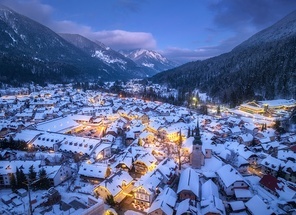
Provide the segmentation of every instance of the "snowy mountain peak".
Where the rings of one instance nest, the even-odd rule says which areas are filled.
[[[119,52],[136,62],[137,64],[154,70],[158,72],[173,68],[177,66],[177,64],[169,60],[165,57],[163,56],[159,53],[155,51],[144,49],[140,48],[142,49],[130,50],[132,51],[123,50]]]

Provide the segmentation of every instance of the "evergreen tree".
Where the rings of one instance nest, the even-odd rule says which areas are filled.
[[[220,115],[221,114],[220,105],[218,105],[217,108],[217,115]]]
[[[22,188],[27,189],[27,184],[26,186],[27,179],[22,169],[19,170],[17,167],[16,177],[17,183],[17,189]]]
[[[190,136],[190,126],[188,129],[187,138],[191,137]]]
[[[108,195],[106,198],[106,203],[112,207],[113,207],[117,204],[116,203],[114,199],[113,195]]]
[[[29,174],[28,176],[30,180],[31,181],[37,180],[36,179],[37,172],[34,171],[34,167],[32,164],[29,168]]]
[[[50,188],[50,182],[48,178],[47,179],[47,174],[45,169],[43,168],[39,170],[39,179],[36,183],[36,188],[38,188],[44,190],[44,189],[46,190]]]
[[[15,175],[12,173],[10,176],[10,183],[12,191],[15,192],[17,188],[17,184]]]

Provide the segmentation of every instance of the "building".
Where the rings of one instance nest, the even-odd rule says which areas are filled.
[[[201,169],[201,166],[205,166],[204,165],[205,160],[204,162],[205,157],[202,150],[202,144],[199,127],[199,123],[197,123],[196,129],[195,130],[195,134],[192,148],[192,152],[190,158],[190,162],[193,169]],[[198,120],[196,121],[198,122]]]
[[[150,207],[148,211],[148,215],[161,215],[159,214],[166,215],[171,215],[174,213],[174,209],[177,199],[177,195],[171,188],[167,187],[165,187],[165,188],[158,196],[155,200]]]
[[[119,170],[119,171],[111,175],[99,184],[94,190],[94,195],[101,197],[105,202],[108,196],[113,196],[115,202],[120,203],[132,189],[133,187],[133,178],[126,172],[122,170]]]
[[[196,201],[200,201],[200,194],[199,177],[198,173],[193,169],[189,167],[188,167],[181,173],[177,191],[178,197],[179,195],[179,200],[181,201],[185,199],[190,199]]]
[[[234,191],[236,189],[248,189],[249,187],[248,183],[245,180],[241,175],[235,168],[228,164],[226,164],[217,171],[218,178],[218,182],[220,185],[220,186],[227,196],[231,196],[235,194]]]

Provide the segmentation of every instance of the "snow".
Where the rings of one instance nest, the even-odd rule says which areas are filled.
[[[96,50],[94,54],[93,53],[92,57],[96,57],[99,58],[107,63],[113,64],[114,63],[119,63],[125,65],[127,62],[117,58],[113,58],[109,55],[104,54],[101,50]]]
[[[152,63],[142,63],[142,65],[146,67],[153,68],[154,66],[154,64]]]

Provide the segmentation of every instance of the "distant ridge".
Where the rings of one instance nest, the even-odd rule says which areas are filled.
[[[296,90],[296,10],[273,25],[261,31],[236,47],[230,52],[202,61],[191,62],[171,70],[160,73],[154,76],[151,80],[161,83],[166,83],[185,92],[191,91],[196,88],[206,93],[219,102],[228,103],[235,105],[243,101],[256,98],[261,99],[290,98],[295,98]]]
[[[144,49],[137,49],[133,50],[121,50],[120,53],[131,59],[138,64],[138,65],[143,66],[155,71],[156,73],[170,69],[175,67],[179,65],[163,56],[159,53],[155,51]]]

